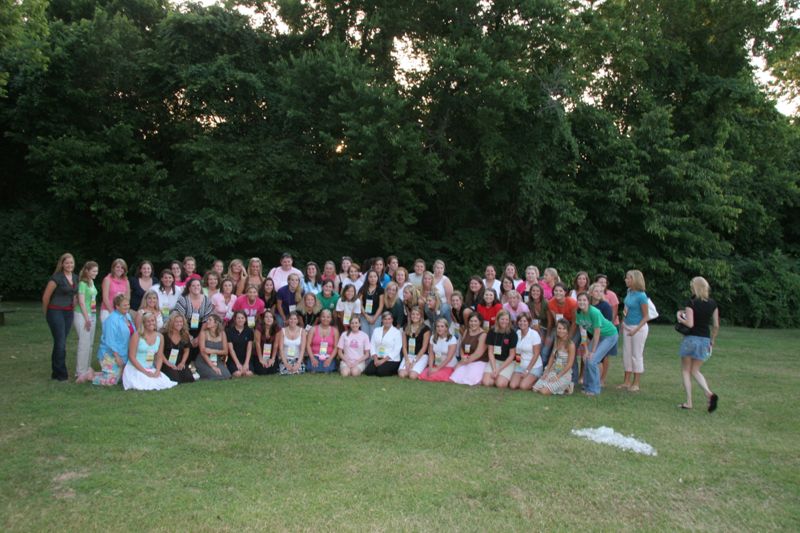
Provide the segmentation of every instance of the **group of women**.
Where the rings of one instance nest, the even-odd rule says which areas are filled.
[[[622,337],[624,379],[619,388],[633,392],[640,391],[650,310],[643,273],[632,269],[624,275],[627,289],[622,305],[603,274],[577,273],[570,284],[562,282],[556,269],[528,266],[520,276],[514,263],[506,264],[499,278],[495,266],[487,265],[482,276],[471,276],[463,293],[455,289],[440,259],[428,271],[424,260],[417,258],[410,273],[394,256],[372,258],[360,266],[345,256],[338,271],[334,262],[308,262],[302,271],[294,267],[292,256],[288,253],[266,274],[260,259],[232,260],[227,267],[218,260],[201,277],[193,257],[173,262],[157,275],[151,262],[143,261],[129,278],[126,261],[117,258],[97,289],[98,264],[89,260],[77,275],[75,260],[69,253],[61,256],[43,294],[43,309],[54,338],[52,379],[67,380],[66,337],[73,324],[78,334],[77,381],[106,385],[122,383],[125,389],[161,389],[201,379],[215,380],[256,375],[340,372],[341,376],[373,375],[529,390],[546,395],[571,393],[578,383],[587,396],[600,395],[613,356]],[[715,409],[717,400],[699,370],[709,354],[719,328],[718,311],[703,277],[691,281],[693,297],[676,317],[688,330],[680,349],[687,400],[681,407],[691,409],[691,376],[698,382]],[[90,358],[98,319],[102,328],[97,358],[100,370],[91,369]]]

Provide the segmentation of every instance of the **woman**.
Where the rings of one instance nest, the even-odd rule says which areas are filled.
[[[500,281],[500,304],[506,304],[508,300],[508,293],[515,290],[515,283],[513,279],[504,275]]]
[[[383,257],[374,257],[372,263],[372,268],[378,275],[378,277],[381,288],[385,289],[386,285],[391,281],[391,277],[385,272],[385,263]]]
[[[391,313],[393,317],[393,325],[399,329],[404,328],[406,320],[404,305],[398,294],[398,286],[393,280],[386,285],[384,292],[384,308]]]
[[[434,293],[441,303],[442,296],[439,292],[434,283],[434,276],[432,272],[426,271],[423,274],[420,288],[419,289],[421,294],[425,297],[430,293]]]
[[[221,279],[217,273],[213,271],[209,271],[204,275],[202,280],[203,290],[204,294],[209,297],[213,302],[213,297],[220,292]]]
[[[324,264],[322,273],[320,277],[321,283],[322,284],[327,281],[333,282],[334,292],[338,292],[337,284],[338,282],[338,277],[336,273],[336,267],[334,262],[328,259]]]
[[[556,284],[561,282],[560,278],[556,269],[551,267],[549,267],[544,270],[543,279],[540,283],[543,291],[544,298],[549,301],[553,295],[553,290]]]
[[[366,362],[370,356],[370,341],[366,334],[360,330],[360,324],[361,320],[357,315],[351,318],[349,330],[342,334],[338,343],[338,356],[340,360],[339,370],[341,376],[345,377],[352,376],[359,376],[364,370],[366,366]]]
[[[136,274],[129,279],[131,308],[136,309],[140,309],[143,296],[148,291],[157,283],[153,275],[154,271],[152,263],[147,260],[141,262],[136,271]]]
[[[450,328],[451,333],[460,338],[462,337],[467,326],[467,322],[472,312],[472,310],[464,306],[462,294],[458,291],[453,291],[450,298],[450,314],[449,321],[451,325]]]
[[[522,281],[518,273],[518,270],[515,264],[510,262],[504,266],[503,276],[511,279],[514,286],[514,290],[517,290],[518,286]]]
[[[309,261],[306,265],[302,283],[303,293],[311,293],[315,295],[319,294],[321,291],[322,280],[318,265],[314,261]]]
[[[505,294],[507,302],[503,305],[503,309],[507,311],[510,315],[512,320],[512,323],[516,325],[517,317],[523,313],[530,313],[529,307],[521,301],[522,299],[520,295],[517,291],[512,289]]]
[[[567,290],[566,286],[562,282],[557,282],[552,290],[552,297],[548,303],[548,331],[552,333],[546,338],[542,353],[543,364],[547,364],[553,346],[555,326],[560,319],[566,319],[570,325],[568,329],[570,337],[577,346],[581,341],[581,335],[575,322],[577,310],[577,303],[575,299],[566,296]],[[573,381],[577,383],[579,373],[577,360],[574,360],[575,366],[573,370]]]
[[[295,311],[291,311],[288,315],[286,322],[286,326],[279,332],[277,342],[278,348],[280,352],[280,375],[295,375],[305,373],[306,369],[304,362],[304,347],[306,344],[306,334],[303,328],[299,326],[300,321],[298,315]]]
[[[343,256],[340,264],[341,266],[341,270],[337,277],[337,284],[336,282],[337,291],[341,292],[346,284],[349,277],[350,269],[353,263],[352,260],[349,256]]]
[[[578,308],[576,319],[578,325],[589,333],[591,339],[588,346],[587,352],[583,355],[585,372],[583,386],[583,393],[589,396],[594,396],[601,393],[601,379],[600,364],[617,344],[619,339],[616,327],[608,320],[602,314],[596,307],[591,306],[589,295],[585,292],[580,292],[577,300]]]
[[[188,362],[191,345],[186,319],[179,312],[173,312],[169,316],[163,329],[162,352],[164,356],[161,371],[172,381],[179,383],[191,383],[195,381],[191,370],[188,366]]]
[[[96,301],[98,292],[94,284],[99,268],[97,263],[89,260],[83,267],[79,275],[77,298],[77,306],[74,311],[73,321],[78,337],[77,349],[76,382],[81,383],[92,379],[94,374],[90,364],[92,346],[95,336],[97,316]]]
[[[321,307],[316,297],[313,292],[308,292],[303,295],[302,301],[303,303],[298,307],[297,311],[301,321],[301,325],[307,333],[310,332],[314,325],[316,325],[321,311]]]
[[[414,261],[413,268],[413,272],[408,275],[408,281],[414,285],[419,289],[422,284],[422,279],[424,274],[426,270],[426,266],[425,262],[422,258],[418,258]]]
[[[170,271],[173,276],[175,286],[182,291],[185,286],[185,279],[182,265],[180,261],[174,260],[170,264]]]
[[[488,264],[485,269],[484,278],[482,282],[485,288],[494,290],[496,295],[501,294],[501,285],[500,281],[496,277],[496,269],[493,264]]]
[[[265,307],[264,305],[265,310],[269,310],[274,314],[276,313],[277,301],[277,292],[275,289],[274,281],[268,277],[265,280],[259,292],[259,297],[264,301]]]
[[[421,296],[417,287],[411,284],[406,284],[402,291],[403,295],[403,304],[406,317],[408,317],[411,309],[414,307],[423,307],[425,303],[424,299]]]
[[[649,330],[647,323],[649,319],[648,304],[648,298],[645,292],[645,281],[642,273],[638,270],[631,270],[626,273],[625,282],[628,291],[624,301],[624,317],[622,326],[624,378],[623,383],[616,388],[636,392],[640,391],[640,379],[644,369],[643,357],[645,344]]]
[[[451,376],[457,363],[456,354],[458,342],[457,338],[449,332],[449,323],[443,318],[439,318],[435,323],[435,331],[429,344],[428,357],[428,367],[420,374],[419,379],[423,381],[438,382],[447,382]]]
[[[473,311],[476,311],[478,305],[484,303],[483,299],[485,288],[481,279],[479,276],[472,276],[469,281],[467,291],[464,300],[464,305]]]
[[[403,267],[398,267],[394,274],[393,280],[394,280],[398,287],[398,293],[401,300],[404,300],[404,289],[408,286],[414,286],[408,279],[408,271]]]
[[[611,308],[605,300],[605,293],[601,284],[596,282],[589,287],[590,304],[598,309],[605,318],[613,323],[614,316]],[[601,387],[605,386],[606,377],[610,364],[610,356],[617,356],[617,344],[609,350],[601,365],[600,383]]]
[[[704,376],[700,371],[702,364],[710,357],[719,329],[719,313],[717,303],[709,297],[710,287],[707,281],[699,276],[692,279],[690,284],[692,298],[686,302],[683,310],[677,313],[677,321],[690,329],[680,344],[679,355],[681,356],[683,381],[686,392],[686,402],[679,406],[683,409],[692,409],[693,405],[691,377],[695,379],[704,392],[708,400],[708,413],[714,412],[717,408],[718,395],[711,391]]]
[[[234,311],[234,316],[225,330],[228,352],[226,362],[227,369],[233,377],[248,377],[253,375],[251,368],[251,358],[253,351],[253,342],[254,336],[253,329],[247,326],[248,317],[242,310]]]
[[[573,281],[572,288],[569,293],[569,296],[577,300],[577,295],[583,292],[589,292],[589,277],[588,273],[584,271],[579,271],[576,275]]]
[[[519,315],[517,321],[518,326],[516,352],[516,365],[509,384],[510,389],[531,390],[536,381],[542,374],[543,365],[540,358],[541,346],[541,339],[538,333],[530,328],[531,318],[530,314],[526,312]]]
[[[196,261],[194,257],[190,256],[186,256],[183,261],[183,274],[184,272],[183,283],[185,284],[194,279],[201,281],[203,280],[199,273],[196,272]]]
[[[122,371],[128,360],[129,341],[135,330],[133,320],[129,313],[130,306],[128,298],[125,294],[117,294],[113,301],[114,310],[108,317],[102,331],[97,357],[102,371],[95,373],[92,382],[96,385],[112,386],[117,384],[121,377]]]
[[[395,276],[397,271],[400,267],[398,257],[394,255],[389,255],[386,260],[386,274],[388,274],[391,280],[395,280]]]
[[[210,314],[204,324],[199,336],[199,356],[194,363],[201,380],[217,380],[230,379],[231,375],[226,365],[220,359],[224,360],[227,356],[228,352],[227,339],[220,319],[215,314]],[[199,284],[199,280],[191,280]]]
[[[354,285],[346,285],[342,292],[342,296],[337,303],[336,311],[340,329],[344,329],[348,328],[352,317],[361,315],[361,301],[356,298],[356,290]]]
[[[140,302],[140,306],[134,316],[134,319],[137,331],[141,331],[143,324],[142,320],[145,313],[149,312],[156,315],[156,329],[159,330],[164,326],[164,319],[159,306],[158,294],[152,289],[146,292]]]
[[[265,304],[258,296],[258,287],[255,285],[249,285],[245,293],[237,298],[233,306],[233,311],[243,311],[246,317],[246,324],[249,329],[253,329],[259,316],[262,315],[265,309]]]
[[[287,277],[287,285],[279,289],[276,296],[277,300],[276,305],[277,312],[281,319],[281,323],[286,323],[287,316],[291,313],[295,311],[298,305],[302,300],[302,289],[299,275],[293,272]]]
[[[360,291],[360,290],[364,282],[364,277],[362,277],[359,266],[355,264],[351,264],[348,270],[348,275],[346,279],[342,282],[339,289],[343,291],[349,285],[355,286],[356,292]]]
[[[531,326],[539,335],[542,339],[546,338],[547,334],[548,306],[546,301],[543,296],[543,292],[541,286],[537,283],[530,286],[528,303],[527,303],[531,317]]]
[[[428,348],[430,337],[430,328],[424,323],[422,311],[419,307],[413,307],[409,314],[409,319],[402,336],[402,362],[398,369],[398,376],[401,378],[417,379],[422,372],[426,369],[428,362]]]
[[[174,276],[171,270],[165,268],[161,273],[159,284],[152,288],[157,293],[159,301],[159,307],[163,319],[167,318],[175,307],[180,296],[180,292],[176,287],[174,283]]]
[[[233,259],[229,264],[227,272],[225,275],[225,277],[232,280],[234,284],[234,287],[238,288],[240,282],[244,277],[244,266],[243,262],[239,259]],[[237,297],[241,294],[237,292]]]
[[[502,305],[496,301],[496,292],[492,289],[488,288],[484,290],[483,303],[477,305],[477,313],[482,319],[484,331],[494,327],[497,315],[502,311]]]
[[[595,277],[595,282],[599,284],[603,288],[604,300],[607,302],[611,309],[612,315],[612,322],[615,326],[619,326],[619,319],[618,315],[619,301],[618,296],[608,288],[608,277],[604,274],[597,274]]]
[[[451,296],[453,292],[453,286],[451,281],[445,274],[445,265],[444,261],[438,259],[434,261],[433,268],[433,284],[438,293],[442,304],[449,304]]]
[[[233,317],[234,312],[234,308],[237,298],[234,293],[234,284],[231,279],[225,278],[221,284],[221,291],[215,294],[211,297],[211,301],[215,314],[224,321],[227,325]]]
[[[147,311],[143,314],[142,326],[138,332],[134,332],[129,341],[128,360],[123,370],[122,379],[124,390],[163,390],[175,387],[177,383],[161,372],[163,361],[163,351],[162,338],[156,327],[156,319],[160,316],[160,312],[154,312]]]
[[[213,261],[213,262],[210,270],[216,273],[220,280],[224,279],[225,275],[224,263],[221,259],[217,259]]]
[[[384,301],[383,290],[380,285],[380,279],[376,271],[370,270],[367,274],[365,282],[359,291],[359,299],[361,300],[362,314],[362,329],[367,335],[371,336],[384,309]]]
[[[322,289],[318,297],[320,309],[328,309],[331,313],[335,313],[339,298],[340,298],[339,294],[335,291],[335,283],[331,280],[325,280],[322,284]]]
[[[237,288],[237,295],[240,295],[247,291],[247,290],[250,285],[254,285],[257,287],[261,287],[264,282],[264,278],[262,274],[262,263],[259,257],[253,257],[249,259],[246,274],[239,280]]]
[[[254,334],[254,340],[257,358],[251,358],[251,370],[258,375],[267,375],[279,373],[279,367],[277,359],[278,350],[277,337],[280,330],[278,326],[273,312],[267,309],[263,315],[257,322]]]
[[[529,265],[525,271],[525,280],[520,283],[517,287],[517,291],[522,294],[524,303],[529,304],[529,299],[530,288],[534,285],[539,283],[539,268],[533,265]]]
[[[51,379],[59,381],[68,381],[68,374],[66,363],[66,340],[74,318],[74,306],[79,286],[79,279],[75,272],[75,259],[70,253],[65,253],[59,258],[54,272],[47,283],[42,295],[42,309],[51,332],[53,339],[53,348],[51,354]]]
[[[102,296],[102,301],[100,317],[101,325],[105,320],[114,311],[113,302],[117,295],[122,294],[130,301],[130,284],[127,275],[127,264],[122,258],[116,258],[111,265],[110,273],[106,275],[101,284]]]
[[[202,329],[205,323],[214,312],[214,309],[210,301],[202,292],[201,283],[199,279],[191,279],[185,286],[182,294],[176,303],[175,310],[185,317],[188,323],[191,347],[190,354],[190,362],[195,362],[199,353],[199,337]]]
[[[468,318],[467,329],[464,334],[460,347],[461,359],[457,364],[449,380],[455,383],[473,386],[481,383],[488,360],[488,356],[486,352],[486,333],[483,329],[481,319],[478,314],[474,313]]]
[[[517,336],[512,327],[510,316],[507,311],[501,311],[497,314],[495,326],[487,334],[486,342],[489,361],[484,371],[483,385],[489,387],[506,388],[509,384],[515,369]]]
[[[437,321],[441,318],[445,319],[449,326],[450,320],[450,305],[442,305],[437,293],[435,292],[429,292],[425,294],[423,313],[424,311],[425,320],[429,327],[433,329]]]
[[[560,319],[555,326],[556,336],[553,349],[555,355],[549,360],[541,378],[533,385],[533,391],[545,395],[571,393],[572,380],[571,375],[575,357],[576,347],[569,333],[570,325],[566,319]]]
[[[392,325],[392,315],[388,312],[384,312],[381,317],[382,327],[375,329],[372,335],[371,342],[371,357],[364,371],[365,375],[384,377],[397,374],[401,359],[401,351],[403,346],[402,333]]]
[[[339,336],[338,330],[332,326],[332,315],[330,311],[326,309],[321,311],[319,317],[319,324],[313,327],[307,336],[306,345],[306,352],[308,356],[309,363],[306,368],[307,371],[313,373],[330,373],[335,371],[337,367],[336,362],[336,347],[338,346]]]

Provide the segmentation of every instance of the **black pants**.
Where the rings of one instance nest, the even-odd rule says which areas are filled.
[[[397,374],[399,367],[401,363],[399,362],[388,361],[377,367],[371,359],[370,359],[364,371],[364,375],[372,376],[385,377],[395,375]]]
[[[191,371],[187,366],[182,370],[175,370],[171,368],[166,365],[162,365],[161,372],[169,378],[169,379],[178,383],[192,383],[195,381]]]
[[[250,369],[254,374],[259,375],[270,375],[279,373],[279,367],[280,361],[276,358],[275,362],[272,366],[265,368],[260,362],[256,354],[252,354],[250,361]]]

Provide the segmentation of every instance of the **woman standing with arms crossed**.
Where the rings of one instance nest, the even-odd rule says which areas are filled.
[[[97,318],[96,305],[97,290],[94,284],[99,268],[97,262],[89,261],[82,268],[79,277],[77,300],[78,305],[75,309],[74,316],[74,323],[78,337],[76,374],[77,378],[76,382],[81,383],[92,379],[94,374],[90,364],[92,346],[95,335]]]
[[[42,298],[42,309],[51,332],[54,344],[51,354],[51,379],[62,381],[68,381],[68,372],[66,366],[66,340],[74,318],[74,306],[78,290],[79,280],[74,271],[75,267],[74,257],[68,253],[64,253],[58,260],[54,273],[50,278],[44,290]]]
[[[117,295],[124,294],[129,302],[130,300],[130,284],[127,275],[127,264],[123,259],[117,258],[112,262],[110,273],[105,276],[102,283],[102,301],[100,317],[101,325],[105,320],[114,310],[113,302]]]
[[[686,392],[686,402],[679,406],[683,409],[692,409],[692,385],[691,378],[694,377],[698,384],[703,390],[708,400],[708,409],[709,414],[717,409],[718,395],[712,392],[700,370],[703,363],[710,357],[719,329],[719,313],[717,303],[709,297],[710,287],[707,281],[699,276],[692,279],[690,285],[692,294],[692,298],[685,303],[685,308],[677,313],[677,321],[690,329],[680,344],[679,355],[681,356],[683,381]]]
[[[645,344],[649,330],[647,323],[649,319],[648,306],[648,298],[645,292],[645,281],[642,273],[638,270],[631,270],[626,273],[625,281],[628,291],[624,301],[625,308],[622,327],[623,343],[624,382],[616,388],[625,389],[631,392],[638,392],[640,388],[640,379],[644,369],[643,357]]]

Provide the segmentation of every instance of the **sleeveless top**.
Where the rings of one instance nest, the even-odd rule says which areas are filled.
[[[552,372],[560,373],[565,367],[568,360],[569,354],[568,350],[564,349],[558,349],[556,353],[557,358],[551,370]]]
[[[321,346],[323,342],[327,343],[325,356],[331,356],[334,354],[335,346],[334,344],[335,338],[333,330],[333,326],[329,326],[329,331],[327,336],[323,337],[321,333],[321,327],[316,325],[313,329],[313,333],[311,345],[312,353],[318,356],[323,355],[320,352]]]
[[[287,334],[287,330],[284,328],[283,343],[283,352],[288,360],[294,360],[300,357],[301,349],[302,330],[298,332],[298,335],[296,339],[289,339]]]
[[[161,335],[157,333],[155,342],[151,345],[147,343],[147,342],[143,334],[138,341],[136,355],[136,359],[144,368],[154,368],[155,355],[157,354],[161,341]]]
[[[109,279],[110,281],[108,292],[108,300],[113,303],[114,298],[119,294],[124,294],[127,288],[128,284],[128,278],[123,278],[119,279],[111,277],[110,273],[105,279]],[[113,309],[108,309],[104,302],[101,307],[102,310],[113,311]]]
[[[462,351],[471,357],[475,353],[479,344],[480,337],[483,332],[481,330],[478,334],[474,335],[469,335],[467,331],[465,334],[462,343]],[[488,356],[485,352],[478,361],[488,362]]]
[[[442,277],[438,282],[434,284],[434,287],[438,293],[440,300],[441,304],[447,304],[450,303],[446,301],[446,295],[445,293],[444,280],[448,278],[446,276],[442,276]]]
[[[431,330],[428,326],[423,324],[415,336],[411,333],[407,334],[407,351],[409,356],[423,355],[421,351],[423,347],[424,335]]]
[[[220,340],[214,341],[206,339],[205,344],[207,349],[221,350],[223,346],[221,337]],[[216,354],[210,354],[208,356],[212,363],[216,365],[218,360],[220,356]]]

